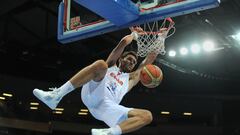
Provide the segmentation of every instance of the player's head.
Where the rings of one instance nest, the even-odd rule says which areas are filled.
[[[136,66],[138,57],[136,52],[132,51],[127,51],[123,53],[119,59],[119,67],[123,72],[127,72],[127,73],[131,72],[134,68]]]

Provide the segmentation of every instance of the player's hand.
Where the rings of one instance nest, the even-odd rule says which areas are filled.
[[[145,34],[145,32],[141,27],[137,26],[135,27],[130,27],[128,28],[132,31],[130,32],[135,32],[139,35],[141,35]]]
[[[166,37],[169,31],[169,29],[167,28],[162,28],[159,30],[158,37]]]
[[[164,28],[166,27],[160,29],[160,33],[164,33],[164,32],[168,31],[168,28]]]

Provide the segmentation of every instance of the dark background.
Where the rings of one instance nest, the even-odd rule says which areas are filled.
[[[32,94],[32,89],[37,88],[47,89],[49,87],[60,86],[79,70],[98,59],[106,59],[108,55],[124,35],[131,33],[128,29],[118,31],[63,45],[57,41],[57,27],[58,5],[62,0],[8,0],[6,1],[1,1],[0,10],[0,94],[5,92],[13,94],[13,97],[0,100],[0,134],[89,134],[90,129],[96,127],[107,127],[103,123],[96,120],[90,115],[86,116],[79,116],[77,114],[81,108],[86,108],[82,103],[80,97],[80,88],[69,94],[61,101],[59,106],[65,109],[62,115],[53,114],[51,110],[41,103],[38,110],[30,110],[29,102],[39,102]],[[201,44],[205,39],[212,39],[215,43],[217,47],[224,47],[224,49],[209,53],[203,52],[197,55],[179,56],[178,54],[174,59],[167,56],[159,56],[155,64],[162,68],[164,75],[164,79],[161,85],[154,89],[148,89],[139,84],[124,99],[122,104],[130,107],[143,108],[151,110],[154,116],[154,121],[148,126],[138,131],[130,134],[144,134],[148,135],[152,134],[175,135],[183,134],[208,135],[240,135],[240,84],[240,70],[239,66],[240,50],[240,43],[230,37],[240,31],[240,0],[222,0],[220,7],[213,9],[172,18],[176,24],[177,31],[173,36],[166,40],[166,50],[174,49],[177,50],[183,46],[189,47],[193,42]],[[94,19],[98,18],[84,8],[80,8],[73,6],[74,13],[81,12],[83,18]],[[172,113],[167,116],[159,114],[162,111],[168,111]],[[182,112],[192,112],[193,116],[183,116]],[[131,45],[134,47],[135,42]]]

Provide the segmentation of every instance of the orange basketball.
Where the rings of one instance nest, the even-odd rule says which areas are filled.
[[[144,66],[141,71],[140,74],[140,80],[143,85],[149,88],[154,88],[158,86],[161,82],[163,78],[163,74],[161,69],[157,66],[155,65],[149,64],[145,66]]]

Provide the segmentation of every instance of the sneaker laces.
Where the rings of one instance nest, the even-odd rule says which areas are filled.
[[[50,88],[48,89],[52,91],[48,92],[52,95],[58,95],[58,94],[60,91],[61,90],[56,87],[52,87],[54,88]]]

